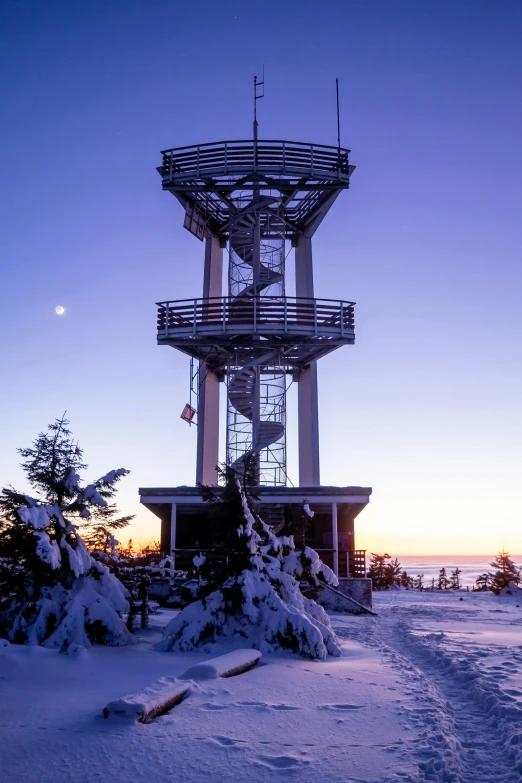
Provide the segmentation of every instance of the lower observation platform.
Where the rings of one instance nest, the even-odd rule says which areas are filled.
[[[277,531],[297,517],[305,501],[314,514],[306,542],[320,553],[322,559],[340,577],[360,577],[366,574],[365,551],[355,549],[355,519],[369,502],[372,491],[369,487],[335,487],[331,486],[285,487],[260,486],[255,490],[259,498],[257,509],[261,517]],[[193,556],[203,551],[212,557],[214,543],[209,516],[209,505],[202,500],[198,487],[181,486],[169,488],[140,488],[140,501],[161,520],[161,550],[163,554],[174,555],[177,568],[189,572],[193,567],[192,562]]]
[[[224,369],[238,350],[256,350],[262,354],[266,351],[279,351],[281,363],[288,365],[290,373],[344,345],[354,343],[354,303],[340,300],[328,300],[281,296],[275,297],[216,297],[188,300],[158,302],[157,330],[158,344],[166,344],[207,363],[213,370]]]

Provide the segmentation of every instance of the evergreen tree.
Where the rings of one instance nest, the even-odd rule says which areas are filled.
[[[493,576],[491,573],[487,572],[478,576],[475,583],[477,590],[481,591],[485,591],[490,590],[492,586]]]
[[[389,589],[390,585],[390,581],[389,562],[390,556],[387,552],[382,555],[371,553],[370,565],[367,573],[367,577],[371,578],[373,590],[377,591],[382,590]]]
[[[406,571],[402,570],[400,574],[399,581],[400,579],[400,585],[406,589],[414,589],[414,578],[408,575]]]
[[[307,546],[311,529],[311,522],[315,513],[310,510],[305,498],[303,500],[303,506],[298,506],[291,504],[287,505],[284,511],[285,515],[284,522],[281,531],[274,530],[275,533],[281,532],[283,536],[293,536],[296,547],[303,549]]]
[[[450,589],[458,590],[461,589],[462,585],[460,578],[461,573],[461,569],[457,568],[451,572],[450,581]]]
[[[400,563],[397,558],[390,561],[389,568],[389,574],[390,586],[401,586],[401,576],[402,568]]]
[[[401,585],[401,565],[396,557],[393,561],[389,554],[380,555],[372,553],[369,570],[367,576],[372,579],[372,585],[374,590],[385,590]]]
[[[414,584],[414,588],[420,590],[421,592],[424,588],[423,582],[424,578],[424,574],[419,574],[415,577]]]
[[[326,613],[312,598],[322,584],[338,584],[335,575],[323,564],[315,551],[307,547],[297,552],[292,537],[277,537],[255,512],[249,490],[255,478],[255,461],[252,466],[247,459],[238,479],[232,467],[219,470],[225,483],[221,493],[214,488],[202,488],[203,497],[210,503],[211,514],[221,533],[215,538],[222,556],[211,561],[200,554],[193,560],[198,570],[199,582],[191,601],[164,629],[164,639],[157,647],[162,650],[188,650],[223,639],[231,641],[242,640],[263,651],[286,649],[309,659],[324,659],[327,654],[340,655],[340,649]]]
[[[492,576],[490,589],[497,595],[502,591],[510,593],[512,585],[518,586],[522,580],[521,575],[521,571],[515,565],[511,559],[508,552],[502,549],[491,564],[492,567],[496,568],[496,572]]]
[[[40,433],[31,447],[18,450],[23,459],[21,465],[36,498],[7,486],[0,493],[0,634],[15,642],[67,648],[72,643],[87,646],[91,643],[126,644],[130,639],[121,615],[128,610],[125,589],[104,564],[92,557],[79,531],[83,528],[88,539],[108,551],[114,549],[116,543],[111,531],[127,525],[130,517],[119,517],[115,505],[110,503],[116,491],[115,485],[128,471],[124,469],[114,470],[88,485],[81,487],[80,473],[86,466],[82,460],[82,451],[72,439],[67,420],[63,417],[49,426],[47,432]]]
[[[450,587],[450,582],[447,577],[447,575],[445,567],[442,567],[439,572],[439,575],[437,581],[437,589],[442,590],[446,590]]]

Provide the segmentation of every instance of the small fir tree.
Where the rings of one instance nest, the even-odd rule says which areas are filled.
[[[423,582],[424,578],[424,574],[417,574],[414,581],[414,588],[420,591],[424,590],[424,584]]]
[[[450,589],[458,590],[461,589],[462,585],[460,577],[461,573],[461,569],[457,568],[451,572],[450,581]]]
[[[88,485],[81,486],[80,472],[86,467],[82,460],[82,451],[72,439],[67,420],[63,417],[49,426],[47,432],[41,433],[31,447],[18,450],[23,459],[21,466],[37,498],[20,492],[9,486],[0,492],[0,635],[15,642],[65,648],[72,644],[88,646],[92,643],[119,645],[128,643],[131,638],[121,617],[128,610],[127,591],[103,563],[93,557],[80,533],[81,528],[93,547],[99,547],[109,557],[117,543],[111,532],[127,525],[131,517],[119,517],[115,505],[109,502],[114,497],[117,482],[129,472],[124,469],[114,470]]]
[[[447,575],[445,567],[442,567],[439,572],[439,575],[437,581],[437,590],[447,590],[450,585],[450,581],[447,577]]]
[[[485,572],[477,577],[475,584],[476,589],[479,591],[485,591],[490,590],[492,586],[493,576],[490,572]]]
[[[413,577],[409,576],[404,569],[400,574],[400,586],[408,590],[414,588],[415,581]]]
[[[491,564],[496,570],[492,576],[490,589],[498,596],[502,591],[508,593],[512,593],[513,586],[518,586],[522,580],[520,571],[511,559],[509,553],[502,548],[502,549]]]
[[[324,584],[337,585],[337,579],[330,569],[322,563],[317,553],[308,547],[301,551],[296,551],[293,537],[277,537],[254,511],[250,489],[255,481],[256,465],[247,460],[241,473],[242,486],[233,469],[228,466],[220,471],[225,484],[221,494],[214,488],[202,488],[203,497],[210,503],[211,516],[220,531],[215,540],[221,556],[211,561],[200,554],[193,559],[198,571],[199,582],[191,601],[165,628],[163,641],[157,647],[162,650],[191,650],[206,644],[224,641],[246,643],[265,652],[282,649],[310,659],[324,659],[328,654],[340,656],[340,649],[326,613],[313,599],[313,594]]]
[[[382,590],[389,589],[389,572],[388,563],[390,556],[387,552],[382,555],[372,552],[371,554],[370,565],[367,573],[367,577],[371,578],[373,590],[377,591]]]
[[[393,587],[397,587],[401,585],[401,566],[397,558],[392,560],[388,552],[383,555],[372,553],[369,570],[367,576],[372,579],[372,584],[374,591],[387,590]]]
[[[394,558],[389,565],[389,572],[390,576],[391,586],[401,586],[401,578],[402,568],[398,558]]]

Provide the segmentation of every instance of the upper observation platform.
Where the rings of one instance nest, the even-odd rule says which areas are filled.
[[[236,352],[256,353],[267,358],[277,351],[282,364],[287,366],[287,372],[298,371],[342,345],[354,343],[354,302],[281,296],[244,298],[224,297],[158,302],[157,335],[158,343],[170,345],[206,363],[215,371],[224,370]]]
[[[349,187],[350,177],[355,167],[349,164],[349,150],[325,145],[272,140],[217,142],[176,148],[162,151],[163,161],[158,170],[161,175],[163,188],[175,194],[186,209],[196,209],[213,235],[227,235],[232,220],[251,211],[254,194],[259,209],[259,200],[265,201],[261,227],[262,234],[270,236],[270,212],[285,222],[287,239],[304,231],[315,217],[340,191]]]

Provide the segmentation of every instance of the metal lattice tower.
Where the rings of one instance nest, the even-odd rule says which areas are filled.
[[[185,227],[206,244],[202,299],[158,302],[158,343],[170,345],[199,360],[198,441],[196,480],[205,484],[216,484],[219,440],[219,381],[225,381],[227,392],[227,462],[240,471],[246,454],[256,453],[260,485],[286,485],[286,389],[289,376],[298,383],[299,486],[320,485],[317,397],[317,360],[340,346],[354,343],[354,303],[340,300],[318,300],[313,296],[312,237],[340,192],[348,187],[354,167],[349,164],[348,149],[295,142],[258,140],[255,120],[253,141],[229,141],[165,150],[159,171],[164,189],[175,195],[185,209]],[[286,258],[291,247],[295,256],[296,297],[287,297],[285,287]],[[223,250],[228,248],[228,295],[222,297]]]

